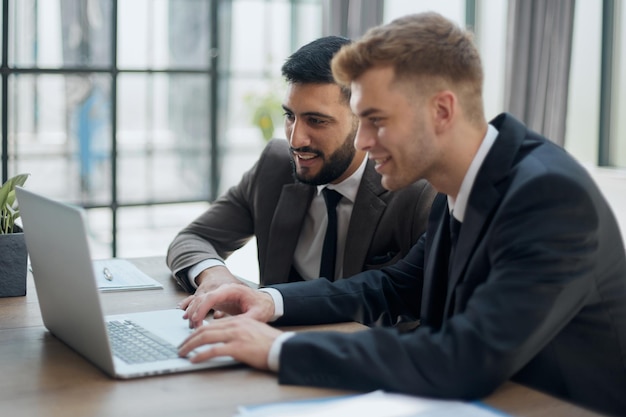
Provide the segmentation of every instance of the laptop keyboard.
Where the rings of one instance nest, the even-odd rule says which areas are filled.
[[[135,364],[168,359],[178,358],[178,350],[175,346],[153,334],[139,325],[129,320],[111,321],[107,322],[108,332],[114,355],[130,364]]]

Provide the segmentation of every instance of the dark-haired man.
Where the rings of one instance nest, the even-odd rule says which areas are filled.
[[[356,150],[353,144],[359,121],[349,107],[350,91],[334,82],[330,67],[332,56],[350,40],[328,35],[302,47],[288,58],[281,69],[287,84],[287,91],[284,102],[286,141],[278,139],[269,142],[256,164],[244,174],[241,182],[212,204],[210,208],[179,233],[169,247],[167,261],[177,280],[186,290],[199,295],[225,283],[241,283],[222,263],[232,252],[240,248],[252,237],[256,236],[261,285],[313,279],[320,276],[324,238],[326,234],[327,212],[323,189],[334,189],[338,194],[335,264],[324,277],[333,280],[365,270],[389,265],[402,258],[425,230],[429,210],[435,193],[426,181],[418,181],[400,192],[390,192],[382,187],[372,161],[368,161],[365,152]]]

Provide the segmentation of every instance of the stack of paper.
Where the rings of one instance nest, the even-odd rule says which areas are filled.
[[[481,403],[474,403],[454,401],[435,400],[398,394],[392,394],[381,391],[376,391],[371,393],[353,396],[318,399],[240,407],[236,417],[336,417],[359,416],[396,417],[437,417],[450,416],[485,417],[506,416],[502,412],[492,409]]]
[[[158,282],[143,272],[130,261],[124,259],[114,258],[116,259],[95,260],[93,263],[97,285],[101,292],[116,291],[142,290],[151,289],[161,289],[164,287]]]

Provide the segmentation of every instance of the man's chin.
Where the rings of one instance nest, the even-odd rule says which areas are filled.
[[[392,191],[396,191],[405,187],[409,185],[411,183],[404,183],[388,176],[383,176],[381,180],[381,185],[387,190]]]
[[[310,185],[318,185],[318,184],[315,177],[298,175],[297,173],[296,178],[296,180],[299,182]]]
[[[316,179],[316,175],[313,175],[308,168],[304,168],[306,169],[299,169],[295,172],[295,176],[298,181],[304,183],[308,184],[312,184]]]

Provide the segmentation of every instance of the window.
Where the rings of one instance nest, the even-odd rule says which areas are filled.
[[[3,5],[3,23],[9,30],[3,45],[3,130],[0,162],[3,180],[19,172],[30,172],[27,188],[56,199],[86,207],[94,257],[163,255],[174,235],[207,207],[209,202],[240,178],[242,172],[252,165],[265,143],[252,118],[260,97],[282,100],[280,74],[281,63],[298,45],[321,35],[321,1],[274,0],[238,0],[224,1],[200,0],[10,0]],[[282,135],[280,111],[275,121],[277,137]]]

